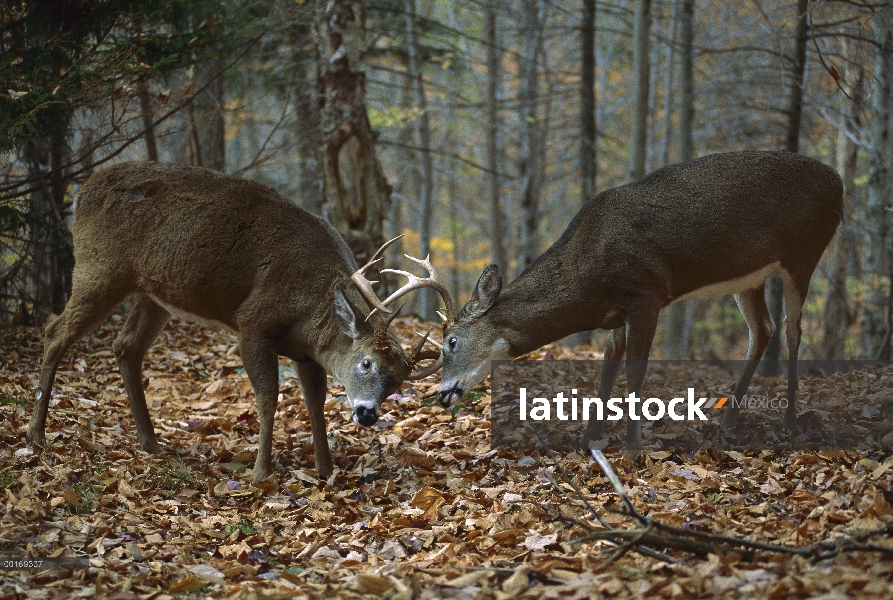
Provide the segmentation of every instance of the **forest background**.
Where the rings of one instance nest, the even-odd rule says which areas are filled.
[[[557,239],[584,202],[598,192],[634,180],[661,166],[720,151],[787,149],[816,158],[838,169],[846,185],[844,221],[814,276],[803,322],[802,358],[890,358],[893,303],[890,283],[893,266],[893,137],[890,133],[893,99],[893,2],[751,0],[733,3],[704,0],[613,2],[549,0],[226,0],[70,1],[2,0],[0,12],[0,327],[42,323],[49,313],[62,311],[70,288],[72,202],[78,188],[97,168],[124,160],[155,160],[204,166],[261,182],[336,225],[361,261],[389,236],[405,234],[387,261],[394,267],[403,251],[431,258],[456,296],[466,298],[484,266],[495,261],[510,280]],[[680,303],[665,311],[652,357],[741,358],[748,330],[731,297],[711,301]],[[409,310],[431,320],[434,298],[422,293]],[[773,284],[767,292],[774,315],[780,314],[781,296]],[[749,244],[748,232],[732,229],[729,244]],[[603,344],[586,334],[567,342]]]

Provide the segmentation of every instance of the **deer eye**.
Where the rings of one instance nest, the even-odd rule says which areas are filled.
[[[454,350],[457,344],[457,338],[454,336],[448,340],[449,349]]]
[[[361,363],[362,368],[366,370],[370,369],[372,365],[371,361],[368,359],[364,359]]]

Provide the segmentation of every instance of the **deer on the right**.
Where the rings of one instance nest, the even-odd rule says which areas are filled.
[[[797,358],[801,335],[801,314],[813,272],[842,219],[843,184],[837,172],[816,160],[788,152],[738,152],[711,155],[658,170],[639,181],[600,193],[581,209],[558,241],[503,290],[499,268],[492,264],[484,270],[468,302],[458,314],[447,314],[444,326],[443,366],[440,400],[444,407],[457,400],[488,375],[491,361],[515,358],[575,332],[599,328],[612,330],[599,385],[599,398],[609,398],[625,353],[628,389],[641,397],[646,366],[661,309],[675,302],[733,294],[749,328],[748,362],[735,388],[735,398],[743,398],[774,329],[764,296],[766,278],[777,273],[783,282],[789,362],[788,405],[783,419],[786,430],[796,427]],[[641,421],[627,420],[626,449],[641,449]],[[585,437],[586,444],[603,436],[603,421],[590,420]],[[732,404],[723,417],[723,428],[733,428],[741,405]]]

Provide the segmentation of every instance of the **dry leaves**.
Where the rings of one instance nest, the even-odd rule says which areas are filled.
[[[891,562],[856,553],[813,564],[794,556],[749,563],[734,555],[698,560],[679,554],[673,564],[631,553],[602,572],[596,569],[614,549],[603,542],[575,543],[585,532],[560,518],[567,514],[594,524],[590,514],[555,490],[544,471],[561,480],[551,460],[535,452],[492,451],[489,444],[489,396],[480,394],[456,414],[426,403],[437,396],[434,380],[407,386],[384,404],[378,425],[365,429],[349,421],[341,387],[330,381],[326,412],[329,438],[337,470],[327,482],[316,477],[309,424],[292,367],[284,361],[274,444],[275,478],[252,485],[250,471],[257,449],[258,426],[251,387],[241,368],[233,336],[174,321],[151,350],[144,371],[146,395],[160,441],[173,451],[169,456],[151,456],[140,451],[128,403],[110,346],[123,321],[116,315],[77,345],[60,367],[47,429],[49,449],[31,453],[23,443],[38,371],[42,342],[39,329],[5,330],[0,363],[0,552],[14,556],[89,556],[92,566],[87,572],[0,571],[0,598],[80,597],[257,597],[428,598],[741,597],[893,597]],[[882,453],[828,452],[712,452],[695,455],[655,450],[636,466],[611,457],[638,511],[675,525],[796,547],[858,534],[893,524],[893,459]],[[621,525],[616,495],[589,458],[573,452],[560,457],[562,468],[606,522]],[[547,347],[532,358],[593,358],[592,351]],[[396,325],[407,346],[419,322],[402,318]]]

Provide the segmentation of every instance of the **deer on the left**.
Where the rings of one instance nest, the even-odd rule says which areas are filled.
[[[77,193],[72,233],[75,259],[72,292],[63,313],[46,325],[42,370],[27,436],[29,442],[46,448],[45,430],[52,385],[60,361],[73,343],[95,328],[124,301],[129,299],[129,314],[113,348],[128,397],[142,450],[162,453],[150,418],[143,389],[142,362],[146,352],[172,315],[228,327],[237,334],[241,359],[255,394],[259,420],[259,442],[253,477],[256,482],[271,476],[273,427],[279,389],[278,356],[290,357],[295,363],[311,425],[317,473],[326,479],[333,471],[324,415],[328,372],[344,386],[355,422],[366,427],[376,423],[382,400],[399,389],[404,380],[424,379],[440,367],[439,351],[423,349],[425,338],[407,355],[388,325],[396,314],[385,306],[412,289],[431,287],[444,291],[432,270],[430,278],[415,278],[383,302],[377,298],[365,274],[394,240],[385,244],[361,270],[345,242],[331,226],[263,185],[203,168],[143,162],[117,164],[95,174]],[[435,359],[435,363],[422,366],[421,361]]]

